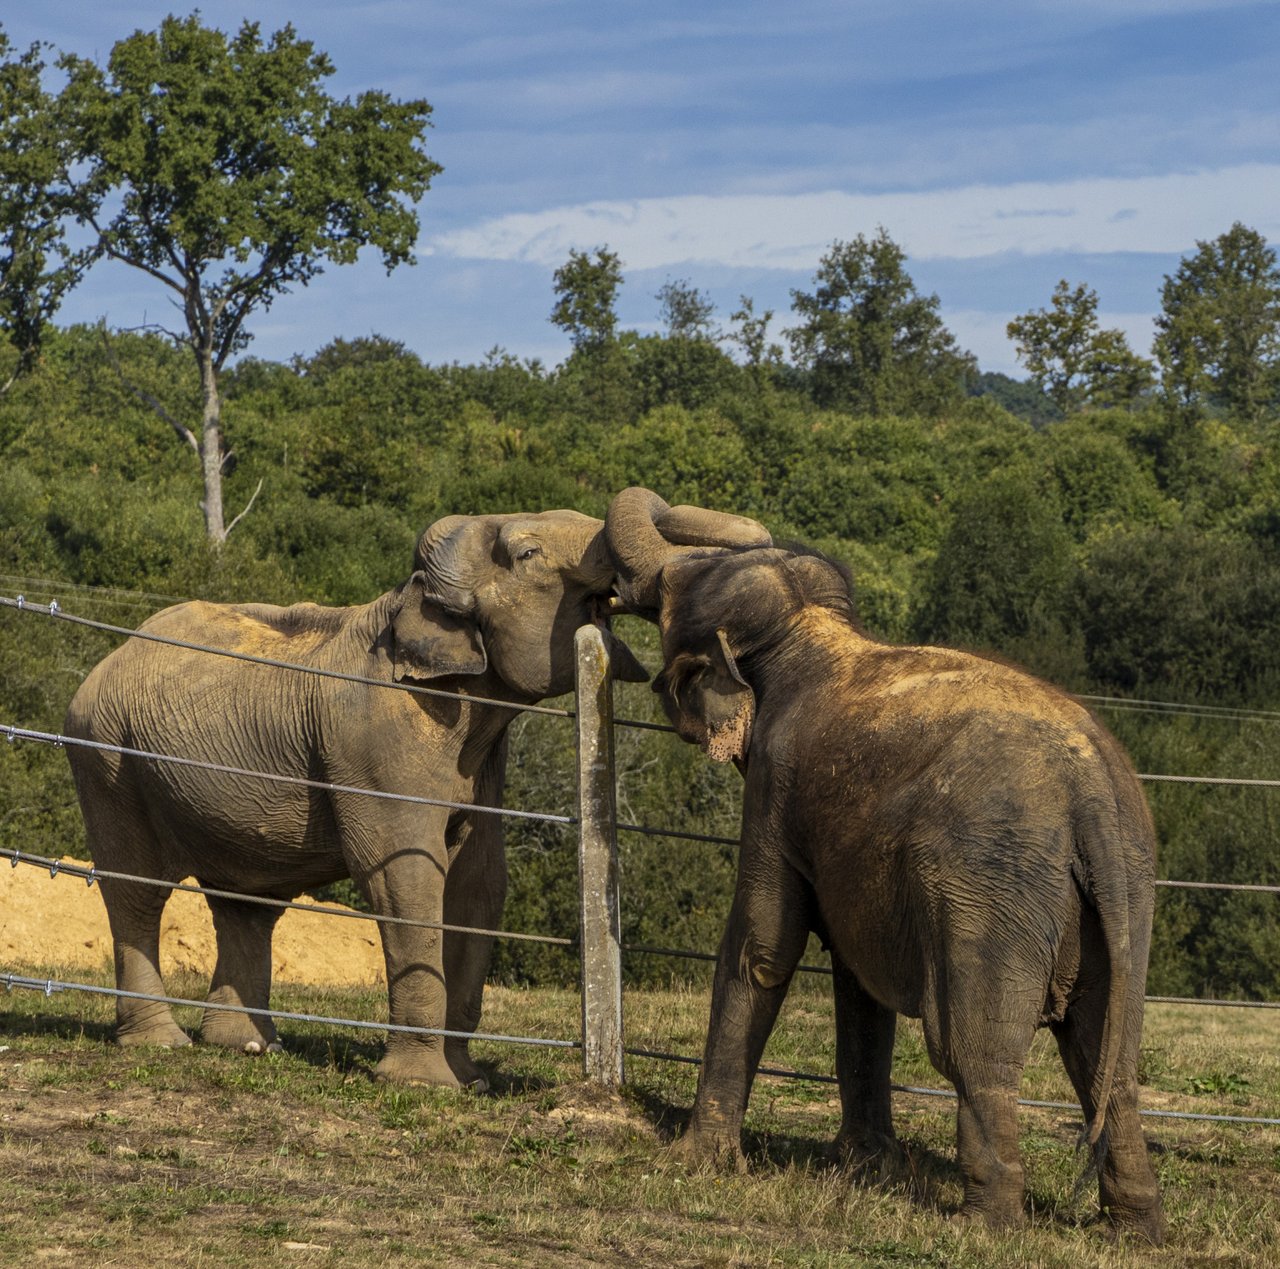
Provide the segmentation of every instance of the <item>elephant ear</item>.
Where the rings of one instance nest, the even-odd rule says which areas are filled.
[[[390,628],[395,680],[411,679],[424,680],[457,675],[480,675],[487,669],[487,654],[479,629],[471,619],[449,610],[443,597],[429,591],[425,575],[418,570],[403,588],[401,606],[393,618]]]
[[[665,705],[682,737],[699,744],[713,761],[744,763],[749,749],[755,708],[754,693],[739,671],[724,631],[720,629],[716,648],[709,654],[678,653],[654,685],[654,689],[663,693]]]

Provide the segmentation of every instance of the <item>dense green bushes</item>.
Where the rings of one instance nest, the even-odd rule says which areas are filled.
[[[854,417],[816,407],[802,373],[775,365],[737,366],[707,342],[680,336],[617,340],[611,370],[580,352],[554,373],[496,351],[479,366],[432,367],[390,340],[344,340],[287,367],[248,359],[226,378],[227,518],[260,494],[219,554],[206,547],[196,460],[140,393],[179,413],[198,401],[193,368],[159,338],[75,329],[56,334],[41,365],[0,399],[0,593],[59,598],[65,608],[130,626],[174,596],[360,603],[405,578],[419,532],[442,513],[573,506],[598,516],[618,487],[643,482],[669,498],[754,514],[782,538],[807,539],[852,567],[864,624],[887,639],[927,638],[998,651],[1077,691],[1263,710],[1280,706],[1280,457],[1273,429],[1148,407],[1081,413],[1036,428],[986,396],[964,399],[936,417]],[[1157,992],[1280,995],[1280,903],[1275,896],[1162,891],[1151,987]],[[1211,880],[1280,881],[1277,791],[1151,785],[1166,876]],[[732,883],[731,849],[623,832],[624,936],[629,942],[715,950]],[[715,835],[736,835],[738,777],[663,734],[619,731],[621,819]],[[1102,705],[1143,772],[1280,777],[1280,723],[1127,713]],[[114,644],[107,636],[0,611],[0,721],[55,731],[80,676]],[[64,756],[37,745],[0,746],[0,845],[55,854],[82,847]],[[512,823],[509,928],[569,933],[577,922],[573,846],[563,830]],[[515,726],[508,802],[534,810],[571,805],[573,740],[567,723],[530,717]],[[496,970],[510,980],[572,975],[565,953],[504,943]],[[664,957],[630,957],[627,972],[650,980],[689,970]],[[619,714],[653,719],[652,694],[620,688]],[[632,642],[656,665],[653,631],[630,621]]]

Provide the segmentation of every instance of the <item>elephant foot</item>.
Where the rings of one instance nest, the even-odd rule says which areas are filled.
[[[201,1039],[205,1043],[236,1050],[246,1054],[256,1056],[269,1053],[279,1053],[283,1051],[273,1024],[268,1020],[256,1021],[248,1016],[219,1011],[210,1011],[205,1017],[201,1031]]]
[[[143,1023],[120,1023],[115,1032],[115,1043],[121,1047],[147,1046],[169,1048],[181,1048],[192,1044],[191,1038],[171,1018],[166,1020]]]
[[[1109,1223],[1112,1238],[1117,1240],[1121,1237],[1128,1236],[1145,1242],[1153,1246],[1162,1246],[1165,1240],[1167,1228],[1161,1204],[1157,1199],[1155,1205],[1142,1208],[1129,1207],[1113,1204],[1104,1209],[1104,1215]]]
[[[887,1181],[900,1172],[906,1160],[905,1152],[895,1136],[870,1130],[848,1131],[842,1130],[835,1139],[833,1150],[836,1159],[843,1168],[857,1175],[859,1179],[874,1182]]]
[[[460,1086],[477,1093],[487,1092],[490,1086],[487,1077],[471,1057],[464,1044],[454,1045],[446,1042],[445,1052],[448,1065]]]
[[[693,1170],[722,1170],[743,1173],[747,1172],[747,1160],[741,1146],[740,1131],[704,1130],[690,1128],[668,1148],[667,1162]]]
[[[993,1231],[1010,1231],[1025,1225],[1027,1220],[1020,1186],[1016,1194],[998,1195],[987,1194],[979,1198],[967,1198],[957,1215],[964,1220],[980,1221]]]
[[[436,1086],[450,1088],[464,1087],[459,1078],[454,1072],[442,1051],[418,1048],[410,1049],[389,1049],[374,1070],[374,1078],[379,1081],[414,1086]]]

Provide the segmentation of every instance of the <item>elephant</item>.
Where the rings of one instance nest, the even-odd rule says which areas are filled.
[[[1155,836],[1150,812],[1125,753],[1100,723],[1070,696],[1016,668],[966,651],[879,643],[856,624],[849,573],[815,551],[762,544],[733,552],[676,547],[657,530],[666,504],[647,489],[617,494],[606,516],[606,536],[618,570],[616,606],[657,622],[664,665],[653,684],[678,735],[745,776],[740,851],[734,899],[718,955],[704,1058],[690,1121],[672,1149],[682,1162],[742,1161],[741,1129],[756,1066],[811,931],[831,950],[841,1119],[835,1150],[855,1167],[891,1163],[898,1148],[891,1121],[890,1072],[897,1014],[921,1019],[930,1061],[958,1093],[957,1147],[965,1213],[1002,1228],[1024,1220],[1024,1175],[1018,1152],[1016,1098],[1033,1032],[1049,1027],[1082,1107],[1103,1211],[1115,1229],[1163,1241],[1162,1203],[1138,1116],[1137,1073],[1154,900]]]
[[[387,970],[390,1023],[456,1033],[445,1037],[391,1031],[375,1077],[404,1083],[485,1087],[466,1038],[478,1027],[493,938],[429,925],[493,930],[501,918],[507,879],[500,816],[469,808],[501,806],[508,726],[520,706],[572,690],[574,631],[604,617],[614,578],[600,520],[569,509],[527,514],[453,515],[437,521],[420,536],[410,579],[368,604],[345,608],[190,602],[164,610],[143,623],[141,633],[328,672],[322,677],[143,639],[131,639],[93,668],[68,705],[66,736],[339,786],[328,789],[275,783],[74,745],[67,748],[93,860],[102,870],[173,882],[192,874],[208,888],[283,900],[349,876],[376,913],[408,922],[379,924]],[[207,1002],[266,1011],[269,1003],[272,931],[281,909],[209,895],[218,952]],[[102,877],[119,990],[144,996],[163,994],[158,955],[160,916],[169,891],[145,883]],[[117,1042],[177,1047],[190,1042],[164,1003],[121,996],[117,1002]],[[659,524],[674,542],[727,546],[754,538],[754,522],[677,506]],[[201,1039],[256,1054],[280,1047],[270,1016],[209,1008],[202,1019]],[[625,646],[606,631],[616,678],[643,682],[649,677]],[[445,806],[372,797],[359,790],[408,794]]]

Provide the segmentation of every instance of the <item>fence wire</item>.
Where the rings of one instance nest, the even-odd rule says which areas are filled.
[[[275,783],[311,788],[322,791],[346,793],[393,801],[566,825],[577,824],[576,817],[489,806],[365,788],[243,768],[68,736],[23,728],[8,724],[0,724],[0,731],[10,743],[20,739],[50,744],[57,748],[79,747],[240,777],[259,779]]]
[[[0,981],[7,989],[22,988],[43,991],[46,996],[63,991],[74,991],[88,994],[143,1001],[293,1021],[344,1026],[352,1028],[448,1038],[469,1039],[568,1049],[581,1048],[581,1041],[576,1041],[432,1028],[249,1007],[161,995],[132,992],[120,989],[53,979],[42,979],[6,972],[0,974]]]
[[[51,878],[60,875],[82,878],[89,887],[104,879],[125,881],[173,891],[179,891],[280,909],[287,909],[342,918],[363,920],[380,924],[404,926],[465,934],[490,936],[567,947],[577,947],[578,939],[572,938],[488,929],[364,912],[354,909],[317,904],[306,904],[185,883],[174,882],[69,863],[13,849],[0,848],[0,858],[8,858],[15,869],[21,863],[47,869]]]
[[[3,971],[0,980],[7,990],[22,989],[41,991],[49,998],[56,992],[71,991],[114,998],[140,1000],[203,1010],[208,1009],[283,1020],[388,1032],[494,1042],[567,1050],[582,1049],[582,1041],[419,1027],[298,1012],[244,1007],[178,997],[145,994],[50,978],[43,979]],[[1177,1111],[1139,1108],[1140,1116],[1244,1125],[1280,1126],[1280,1118]],[[839,1086],[837,1076],[785,1068],[758,1066],[756,1075]],[[637,1047],[624,1047],[624,1055],[700,1067],[702,1058]],[[891,1091],[909,1095],[956,1100],[956,1090],[892,1084]],[[1017,1105],[1030,1108],[1053,1109],[1082,1115],[1082,1109],[1077,1103],[1018,1098]]]
[[[47,605],[30,603],[20,594],[15,598],[0,596],[0,606],[42,615],[129,638],[138,638],[278,669],[522,712],[574,719],[575,711],[512,702],[366,677],[203,645],[64,613],[55,598]],[[568,1049],[582,1049],[582,1041],[458,1031],[254,1008],[132,992],[86,984],[0,973],[7,990],[71,991],[336,1026]],[[240,777],[308,787],[571,826],[577,818],[392,793],[222,765],[0,724],[9,741],[25,739],[58,746],[78,745],[154,761],[169,762]],[[81,867],[18,851],[0,850],[15,868],[20,862],[83,878],[90,887],[96,879],[118,879],[276,907],[463,933],[525,940],[569,947],[578,944],[576,939],[464,927],[292,902]],[[1275,712],[1179,706],[1164,702],[1081,696],[1080,700],[1114,708],[1197,715],[1236,721],[1280,721]],[[619,822],[618,831],[735,847],[738,839]],[[1280,780],[1138,774],[1143,781],[1275,788]],[[1280,1125],[1280,1119],[1154,1110],[1142,1110],[1145,1116],[1244,1124]],[[1152,996],[1147,1003],[1279,1009],[1280,1003]],[[1280,893],[1280,886],[1159,880],[1157,886]],[[623,946],[626,952],[715,961],[715,954],[635,944]],[[837,1077],[761,1066],[758,1074],[834,1084]],[[700,1065],[700,1059],[639,1048],[624,1048],[629,1056]],[[892,1085],[894,1092],[923,1096],[955,1098],[955,1091]],[[613,725],[671,733],[669,725],[615,718]],[[1080,1112],[1074,1103],[1019,1100],[1019,1105]],[[830,975],[829,967],[801,965],[798,972]]]

